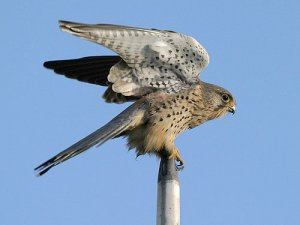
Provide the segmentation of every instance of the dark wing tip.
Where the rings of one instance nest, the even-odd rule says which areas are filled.
[[[54,69],[53,64],[53,62],[56,62],[54,61],[47,61],[43,63],[43,66],[48,69]]]
[[[65,20],[58,20],[59,25],[72,24],[80,24],[82,23],[73,22]]]
[[[69,23],[71,22],[64,20],[58,20],[59,25],[60,24]]]
[[[43,63],[43,66],[48,69],[54,70],[55,73],[63,75],[69,78],[93,84],[97,84],[103,86],[108,86],[107,81],[108,83],[107,77],[109,73],[112,66],[121,61],[121,56],[91,56],[75,59],[61,60],[47,61]]]
[[[79,23],[74,22],[63,20],[59,20],[58,23],[59,23],[59,27],[62,28],[67,28],[68,29],[70,25],[74,26],[75,25],[82,25]]]

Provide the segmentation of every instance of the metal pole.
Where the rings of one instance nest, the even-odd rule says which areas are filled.
[[[158,176],[158,181],[157,204],[157,214],[156,225],[180,225],[180,187],[175,160],[173,159],[168,160],[167,157],[162,157],[161,159],[159,171]]]

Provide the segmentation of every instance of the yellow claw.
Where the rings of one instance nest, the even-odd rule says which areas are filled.
[[[169,159],[175,158],[176,161],[179,162],[179,166],[183,166],[184,164],[184,162],[179,153],[179,150],[176,148],[175,148],[172,153],[168,158]]]

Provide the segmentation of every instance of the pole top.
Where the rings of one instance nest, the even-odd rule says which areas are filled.
[[[176,163],[174,158],[170,159],[169,160],[167,156],[162,155],[161,158],[159,170],[158,179],[158,183],[162,181],[170,180],[174,180],[179,181],[178,174],[178,170],[176,166]]]

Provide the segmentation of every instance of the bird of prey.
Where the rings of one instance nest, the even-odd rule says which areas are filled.
[[[110,139],[118,137],[127,137],[129,149],[135,149],[138,156],[148,153],[175,159],[180,167],[184,163],[174,143],[176,136],[185,130],[193,128],[205,122],[223,116],[228,112],[235,113],[235,100],[230,92],[218,86],[200,81],[198,76],[209,63],[209,57],[205,48],[192,37],[172,31],[153,29],[147,29],[105,24],[87,24],[59,21],[61,30],[90,41],[95,42],[115,52],[118,56],[95,56],[76,59],[51,61],[45,62],[44,66],[70,78],[89,83],[108,86],[103,96],[106,102],[122,103],[130,101],[134,103],[102,127],[73,145],[53,157],[36,168],[37,175],[42,175],[53,167],[85,151],[93,146],[102,144]]]

